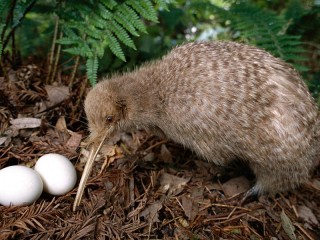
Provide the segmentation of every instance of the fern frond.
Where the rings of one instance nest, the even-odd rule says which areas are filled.
[[[68,22],[70,23],[66,23],[65,26],[66,27],[70,29],[76,30],[82,33],[84,33],[91,37],[96,39],[100,39],[102,34],[98,29],[91,25],[91,26],[86,24],[82,22]]]
[[[92,58],[94,54],[92,49],[86,40],[82,39],[78,41],[76,47],[70,47],[63,50],[65,52],[67,52],[74,55],[78,55],[87,58]],[[68,45],[67,41],[64,41],[67,43],[64,45]],[[61,44],[65,43],[64,42],[63,40]]]
[[[115,20],[120,24],[129,32],[133,35],[135,36],[139,36],[139,34],[136,30],[134,25],[129,21],[126,20],[127,17],[122,13],[122,12],[118,11],[114,14],[114,20]]]
[[[98,63],[98,58],[103,56],[105,48],[109,48],[113,54],[123,61],[125,61],[125,56],[120,44],[123,44],[133,49],[136,49],[132,36],[139,36],[139,33],[146,33],[146,26],[142,18],[155,22],[157,21],[156,4],[160,4],[164,9],[170,1],[158,0],[154,3],[150,0],[124,0],[120,2],[113,0],[79,1],[74,0],[64,1],[64,6],[60,8],[61,12],[57,12],[61,20],[62,30],[65,34],[63,38],[57,42],[66,46],[65,52],[87,58],[87,73],[91,83],[96,83],[90,79],[95,79]],[[82,36],[87,36],[84,40]]]
[[[100,44],[96,46],[95,45],[95,50],[98,58],[99,56],[99,58],[103,57],[105,48],[107,45],[108,44],[102,44],[104,43]],[[91,45],[97,44],[96,43],[95,41],[91,41],[89,38],[88,43]]]
[[[97,56],[93,56],[95,57],[89,58],[87,59],[86,66],[87,76],[91,84],[91,85],[95,85],[97,81],[97,74],[99,63],[98,65],[98,60]]]
[[[106,36],[108,45],[109,46],[111,51],[119,58],[124,61],[126,61],[125,58],[124,54],[119,43],[116,38],[115,38],[111,32],[112,31],[107,30],[106,32]]]
[[[81,38],[77,36],[73,38],[69,37],[65,37],[61,38],[58,40],[57,39],[57,43],[64,45],[66,45],[77,44],[80,40],[81,42]]]
[[[168,11],[169,9],[168,10],[168,5],[166,0],[154,0],[155,4],[156,2],[157,7],[161,9],[162,8],[164,10]],[[175,1],[172,1],[173,4]]]
[[[112,0],[103,0],[101,1],[103,5],[104,5],[108,8],[112,10],[118,3],[116,1]]]
[[[115,21],[111,21],[109,26],[111,31],[116,35],[119,40],[120,40],[126,45],[136,50],[136,48],[133,41],[123,27],[122,27]]]
[[[288,4],[287,8],[285,12],[285,15],[286,19],[296,19],[300,18],[308,12],[304,7],[303,2],[304,1],[298,0],[290,0]]]
[[[141,15],[148,20],[155,22],[157,22],[157,18],[155,10],[152,6],[151,2],[148,0],[143,0],[139,1],[133,0],[129,0],[125,2],[129,5],[136,11]]]
[[[297,68],[302,69],[299,64],[304,61],[304,59],[301,54],[305,51],[302,47],[302,43],[299,36],[286,34],[290,22],[281,15],[278,15],[273,12],[260,8],[254,4],[246,2],[238,2],[231,5],[230,9],[226,10],[215,5],[208,7],[203,4],[195,4],[199,9],[212,11],[217,17],[223,19],[224,21],[229,20],[231,29],[232,29],[236,32],[240,32],[240,38],[245,41],[258,46],[258,47],[263,48],[273,54],[273,55],[291,63]]]
[[[149,18],[146,17],[146,19],[147,19],[154,22],[158,22],[157,14],[155,8],[153,6],[151,1],[149,0],[143,0],[145,1],[141,1],[141,6],[148,12],[149,16]]]
[[[101,3],[98,3],[97,6],[97,11],[102,18],[106,20],[108,20],[112,19],[113,14]]]
[[[145,26],[141,19],[135,11],[126,4],[124,4],[119,7],[119,11],[121,12],[124,17],[124,19],[128,22],[129,22],[138,30],[143,33],[147,33],[146,27]]]
[[[302,43],[300,40],[300,36],[293,36],[289,35],[284,31],[283,26],[287,26],[287,22],[282,16],[278,16],[274,13],[248,5],[243,4],[242,6],[237,6],[232,9],[233,13],[238,17],[238,23],[234,24],[235,29],[239,30],[248,40],[256,45],[265,49],[270,52],[277,57],[279,57],[286,61],[293,63],[297,63],[304,60],[301,54],[297,54],[297,52],[303,52]],[[302,69],[297,64],[294,64],[296,68]],[[243,7],[244,12],[238,10]],[[250,12],[250,18],[246,13]]]
[[[74,47],[63,49],[63,52],[69,53],[73,55],[79,55],[79,56],[87,58],[91,56],[90,51],[86,51],[89,50],[85,48],[81,46],[82,47]]]
[[[78,34],[76,34],[74,30],[70,28],[65,25],[63,25],[62,27],[63,35],[66,37],[64,38],[76,39],[80,38]]]

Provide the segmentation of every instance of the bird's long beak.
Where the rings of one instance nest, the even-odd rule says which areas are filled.
[[[79,205],[81,201],[82,197],[87,181],[92,169],[93,165],[98,153],[102,146],[108,134],[106,133],[99,144],[100,145],[93,144],[91,147],[88,159],[83,172],[79,185],[76,196],[73,206],[73,211],[75,211]]]

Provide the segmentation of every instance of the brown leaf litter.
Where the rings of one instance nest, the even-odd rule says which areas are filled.
[[[153,137],[143,131],[130,133],[121,133],[109,142],[104,148],[95,163],[92,175],[89,179],[80,207],[75,213],[71,211],[76,192],[76,188],[64,196],[55,197],[44,193],[37,202],[30,206],[20,207],[8,207],[0,206],[0,239],[175,239],[291,239],[320,239],[320,172],[318,167],[309,183],[291,193],[281,194],[271,198],[263,197],[241,206],[238,205],[244,193],[252,183],[237,170],[221,170],[207,162],[199,160],[192,154],[171,142]],[[85,137],[88,133],[82,108],[82,99],[78,99],[81,81],[71,90],[62,81],[49,86],[43,84],[41,70],[32,64],[15,71],[9,71],[10,81],[0,78],[0,168],[18,164],[33,167],[37,159],[45,153],[60,153],[69,158],[75,166],[80,177],[84,167],[87,153]]]

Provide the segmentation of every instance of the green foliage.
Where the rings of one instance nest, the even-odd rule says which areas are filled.
[[[301,1],[302,0],[291,0],[288,5],[284,14],[286,19],[292,19],[296,20],[300,18],[306,14],[308,14],[308,10],[306,9]]]
[[[235,2],[230,5],[229,9],[222,8],[212,4],[201,4],[197,3],[193,5],[198,9],[210,11],[222,21],[227,22],[226,26],[230,28],[236,34],[232,37],[241,41],[248,42],[266,50],[275,56],[293,64],[298,70],[303,71],[308,69],[301,63],[307,59],[302,54],[306,52],[302,45],[301,37],[298,35],[291,35],[287,31],[291,23],[291,18],[286,20],[285,15],[279,15],[274,12],[264,8],[261,8],[257,5],[251,2],[245,1],[241,1],[239,2]],[[290,15],[287,11],[289,17],[296,10],[301,11],[292,4],[290,8]]]
[[[0,39],[0,59],[3,51],[3,44],[1,38]],[[0,24],[0,32],[1,34],[3,30],[5,25],[4,24]]]
[[[86,63],[86,66],[88,79],[90,79],[92,84],[96,84],[97,75],[98,67],[98,59],[96,55],[95,57],[91,58],[88,59]]]
[[[4,14],[4,13],[8,13],[10,9],[10,5],[11,5],[10,1],[2,0],[0,2],[0,11],[2,14],[0,16],[0,23],[5,23],[7,15],[8,14]]]
[[[24,19],[26,14],[32,7],[35,3],[37,1],[33,0],[29,0],[19,1],[18,4],[12,5],[16,2],[4,0],[0,1],[0,10],[1,14],[0,19],[0,35],[1,33],[0,42],[0,55],[1,57],[1,53],[8,43],[10,38],[15,31],[21,24]]]
[[[157,22],[157,12],[156,5],[166,8],[167,4],[165,0],[159,0],[152,2],[149,0],[126,0],[120,2],[107,0],[83,1],[70,0],[61,3],[58,9],[57,14],[59,15],[64,37],[57,42],[66,46],[64,51],[74,55],[79,55],[87,59],[86,69],[91,84],[95,84],[97,75],[98,63],[98,59],[103,56],[106,48],[109,48],[113,54],[123,61],[126,61],[122,45],[136,50],[136,47],[133,40],[133,36],[139,36],[140,33],[147,33],[142,17],[153,22]]]
[[[55,17],[59,15],[59,30],[57,36],[61,36],[59,31],[63,31],[63,37],[58,41],[62,46],[63,54],[58,55],[56,46],[53,56],[61,56],[59,64],[63,71],[70,71],[76,64],[70,60],[70,55],[82,56],[78,66],[81,72],[86,70],[91,83],[95,84],[98,70],[102,74],[131,69],[144,62],[161,56],[174,46],[187,41],[200,40],[213,40],[220,39],[241,41],[256,45],[293,64],[300,70],[310,69],[306,71],[301,71],[314,95],[320,95],[320,50],[320,5],[313,1],[290,0],[286,1],[240,0],[199,0],[195,1],[185,0],[99,0],[78,1],[74,0],[63,1],[31,0],[12,1],[0,0],[0,46],[6,54],[2,54],[2,63],[19,63],[19,55],[24,59],[30,56],[35,56],[40,60],[48,56],[54,30]]]

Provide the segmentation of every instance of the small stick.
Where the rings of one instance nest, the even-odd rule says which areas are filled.
[[[52,83],[54,81],[57,70],[58,65],[60,57],[61,49],[61,44],[59,44],[57,50],[55,58],[55,63],[54,63],[51,77],[49,83]],[[61,30],[59,37],[60,40],[63,36],[63,32]]]
[[[78,56],[80,55],[76,56],[75,62],[73,67],[71,75],[69,81],[69,87],[72,88],[73,86],[74,81],[75,77],[79,64],[80,60],[80,56]]]
[[[48,71],[47,76],[45,82],[47,84],[49,83],[50,75],[51,77],[52,65],[53,65],[55,49],[57,37],[58,31],[59,21],[59,17],[57,16],[55,16],[55,27],[53,37],[52,44],[49,56],[50,56],[49,61],[48,67]]]

